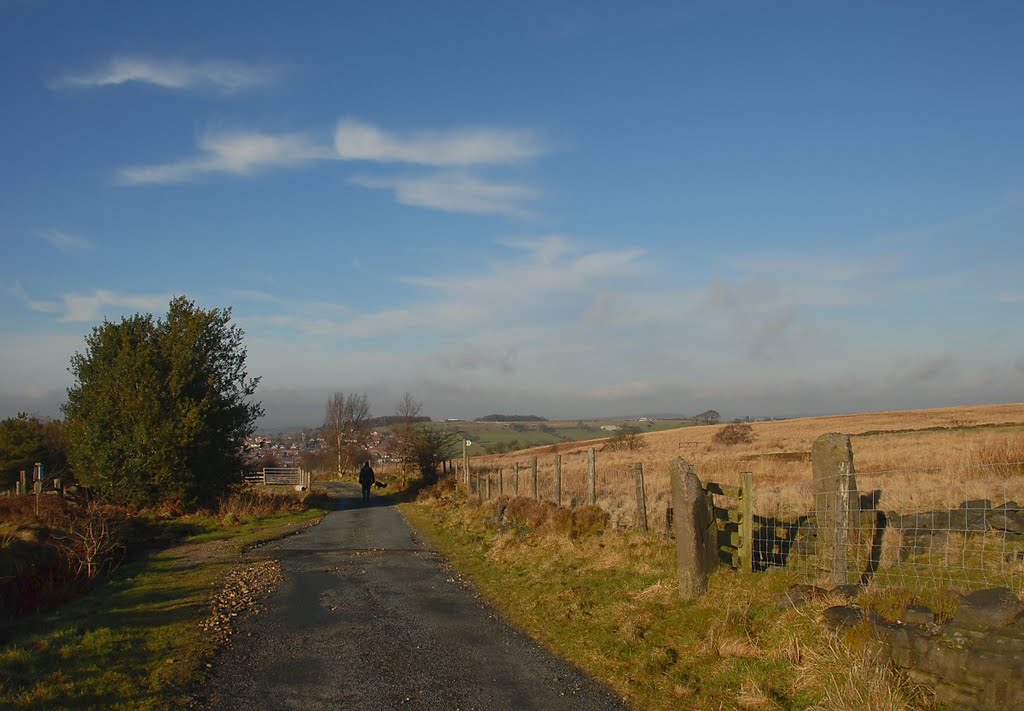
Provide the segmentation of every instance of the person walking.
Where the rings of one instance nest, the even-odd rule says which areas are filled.
[[[366,461],[360,470],[359,475],[359,482],[362,488],[362,502],[367,503],[370,498],[370,492],[372,487],[376,480],[374,472],[369,461]]]

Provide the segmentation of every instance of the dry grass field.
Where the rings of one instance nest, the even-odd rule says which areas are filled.
[[[617,525],[630,526],[636,518],[633,469],[638,462],[644,466],[649,520],[654,528],[663,525],[670,495],[669,474],[672,461],[681,456],[695,467],[702,480],[736,485],[741,471],[753,472],[755,485],[755,512],[764,515],[806,511],[810,501],[810,451],[815,438],[827,432],[851,434],[860,491],[882,490],[879,509],[906,512],[955,507],[967,499],[988,498],[997,504],[1007,500],[1024,501],[1024,403],[885,412],[751,423],[752,442],[727,446],[713,440],[724,425],[689,427],[640,435],[646,446],[636,451],[601,451],[606,441],[576,442],[472,459],[471,467],[493,469],[492,492],[512,493],[515,483],[514,468],[519,464],[519,493],[529,493],[531,458],[537,456],[540,497],[554,498],[555,454],[562,456],[562,504],[586,499],[587,448],[596,447],[598,504],[610,511]]]

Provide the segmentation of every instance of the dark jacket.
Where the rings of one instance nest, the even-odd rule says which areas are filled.
[[[373,470],[368,463],[365,463],[359,473],[359,482],[362,486],[367,487],[371,486],[375,481],[375,476]]]

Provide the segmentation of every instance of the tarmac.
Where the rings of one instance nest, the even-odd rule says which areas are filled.
[[[230,644],[219,656],[198,696],[209,709],[460,709],[625,710],[627,706],[611,692],[504,620],[436,553],[418,542],[391,499],[376,497],[363,506],[357,486],[334,484],[332,492],[342,502],[316,526],[302,533],[253,550],[249,557],[280,560],[283,582],[261,605],[263,610],[240,621]]]

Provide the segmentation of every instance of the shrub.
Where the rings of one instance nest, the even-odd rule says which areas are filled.
[[[625,428],[617,433],[606,442],[603,449],[610,451],[637,451],[647,447],[647,442],[635,428]]]
[[[712,441],[716,444],[727,446],[752,443],[755,438],[755,434],[752,427],[748,424],[726,424],[714,434]]]

